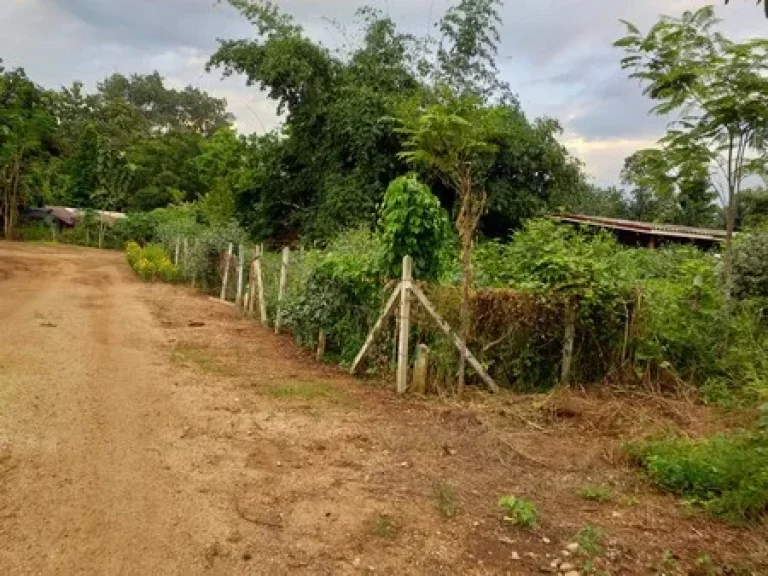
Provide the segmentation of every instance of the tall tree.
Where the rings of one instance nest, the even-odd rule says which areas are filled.
[[[0,60],[0,211],[2,218],[5,238],[11,238],[18,218],[18,209],[30,192],[28,179],[30,168],[47,148],[52,148],[51,138],[54,127],[54,119],[50,111],[50,102],[45,92],[29,80],[22,69],[5,71]]]
[[[463,290],[461,310],[461,329],[464,342],[468,342],[471,323],[470,306],[470,294],[473,280],[472,269],[472,247],[480,220],[485,211],[487,200],[486,180],[498,153],[498,147],[493,143],[503,131],[505,107],[484,107],[478,97],[470,96],[457,96],[447,93],[443,102],[431,106],[423,112],[404,116],[402,131],[407,135],[402,156],[411,164],[433,170],[457,195],[459,202],[456,224],[460,240],[463,275]],[[460,358],[458,392],[462,393],[465,382],[466,353],[463,349]]]
[[[201,180],[206,189],[206,193],[200,199],[201,208],[207,220],[219,224],[226,224],[234,218],[235,198],[243,190],[250,186],[252,179],[252,173],[248,165],[247,146],[245,139],[239,138],[232,130],[221,130],[202,144],[201,153],[197,160]]]
[[[754,157],[763,153],[768,129],[768,41],[759,39],[739,43],[731,41],[715,30],[714,7],[708,6],[695,11],[687,11],[679,18],[664,17],[645,35],[634,25],[627,23],[628,35],[615,43],[627,52],[621,66],[632,71],[631,76],[646,83],[645,94],[659,102],[653,111],[663,115],[678,113],[679,119],[661,143],[667,148],[692,151],[706,156],[713,170],[717,171],[723,183],[721,188],[726,212],[727,245],[726,250],[726,293],[730,294],[733,234],[740,190],[743,182],[755,170]]]
[[[79,208],[94,208],[93,196],[99,188],[99,165],[101,153],[99,135],[95,126],[92,122],[86,126],[79,139],[74,154],[69,161],[70,187],[65,197],[67,204]]]
[[[516,102],[508,84],[500,80],[496,59],[501,38],[499,30],[502,23],[499,10],[502,5],[501,0],[460,0],[456,5],[451,7],[439,23],[441,35],[437,57],[438,61],[438,80],[450,86],[457,94],[478,96],[486,100],[496,96],[509,103]]]

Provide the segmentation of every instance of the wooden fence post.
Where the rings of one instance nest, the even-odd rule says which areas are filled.
[[[180,257],[180,252],[181,242],[179,237],[177,237],[176,239],[175,248],[174,263],[177,267],[178,266]]]
[[[254,264],[255,266],[255,280],[257,289],[257,293],[259,301],[261,326],[268,327],[268,321],[264,287],[263,276],[262,272],[261,259],[264,252],[261,248]]]
[[[318,344],[316,354],[316,361],[321,362],[325,354],[326,344],[326,335],[325,331],[321,329],[318,336]]]
[[[228,284],[229,276],[229,270],[233,252],[233,243],[229,242],[227,254],[225,260],[225,266],[220,297],[221,301],[226,301],[226,296]]]
[[[403,394],[407,391],[408,375],[409,339],[410,329],[410,296],[412,288],[412,257],[406,256],[403,261],[403,270],[400,299],[400,326],[398,356],[397,379],[397,390],[398,394]]]
[[[245,261],[244,248],[243,244],[239,244],[238,251],[237,285],[236,300],[235,302],[236,306],[240,306],[242,302],[243,297],[244,279],[244,271]]]
[[[183,268],[184,274],[186,277],[188,268],[189,250],[189,241],[187,237],[184,237],[183,242]]]
[[[249,269],[248,297],[247,304],[243,307],[247,308],[248,313],[252,316],[254,311],[254,304],[256,297],[256,280],[255,276],[256,260],[259,254],[255,254],[251,261]]]
[[[570,382],[574,348],[575,336],[576,312],[576,306],[569,302],[565,311],[565,321],[564,338],[561,373],[561,384],[567,386]]]
[[[278,298],[277,309],[275,323],[275,333],[279,335],[282,319],[282,306],[286,294],[288,275],[288,269],[290,258],[290,247],[284,247],[282,254],[282,262]]]
[[[413,393],[425,395],[427,387],[428,361],[430,350],[426,345],[422,344],[418,348],[418,355],[416,359],[413,371],[413,376],[412,389]]]

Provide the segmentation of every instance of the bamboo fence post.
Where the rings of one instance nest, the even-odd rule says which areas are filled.
[[[408,366],[410,323],[410,294],[412,290],[412,257],[406,256],[403,261],[402,289],[400,296],[400,327],[398,353],[397,382],[397,390],[398,394],[403,394],[407,391],[408,375]]]
[[[233,243],[229,242],[228,249],[225,259],[225,266],[220,297],[220,300],[226,301],[226,296],[228,284],[230,263],[232,258],[233,250]]]
[[[178,266],[180,258],[180,254],[181,242],[179,237],[177,237],[176,239],[175,248],[174,263],[177,267]]]
[[[237,285],[236,299],[235,302],[236,306],[240,306],[242,304],[244,283],[244,271],[245,261],[244,248],[243,244],[239,244],[238,250]]]
[[[187,237],[183,237],[183,268],[184,274],[186,277],[188,268],[189,248],[189,242]]]
[[[576,312],[576,308],[574,304],[568,302],[565,313],[565,324],[561,376],[561,385],[567,385],[570,383],[575,337]]]
[[[282,262],[278,298],[277,309],[275,323],[275,333],[279,335],[282,319],[282,306],[286,294],[288,277],[288,269],[290,258],[290,247],[284,247],[282,254]]]

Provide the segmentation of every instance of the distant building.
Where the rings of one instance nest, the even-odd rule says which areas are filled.
[[[727,235],[725,230],[702,228],[665,224],[571,214],[559,214],[551,217],[555,220],[564,223],[611,231],[620,243],[630,246],[641,246],[653,248],[672,243],[681,244],[693,244],[702,248],[711,248],[725,242]]]
[[[29,216],[37,217],[41,219],[49,218],[58,229],[71,228],[75,226],[88,210],[83,209],[59,206],[45,206],[33,209],[34,216],[29,212]],[[90,210],[95,216],[97,220],[102,220],[110,226],[114,225],[116,221],[128,217],[124,214],[119,212],[114,212],[95,210]]]

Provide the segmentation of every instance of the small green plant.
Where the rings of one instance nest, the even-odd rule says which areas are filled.
[[[657,575],[658,576],[673,576],[679,573],[679,567],[675,555],[672,551],[667,549],[662,553],[661,562]]]
[[[499,505],[505,513],[505,519],[520,527],[527,528],[535,527],[537,523],[539,516],[538,510],[534,504],[524,499],[508,495],[500,498]]]
[[[433,495],[437,509],[444,518],[453,518],[458,512],[458,506],[454,488],[448,484],[443,482],[438,482],[433,489]]]
[[[395,538],[399,532],[399,528],[393,518],[388,515],[382,514],[377,514],[374,519],[373,530],[374,535],[380,538],[390,540]]]
[[[708,554],[700,554],[696,560],[696,573],[702,576],[718,576],[721,572]]]
[[[580,555],[584,557],[583,572],[586,574],[592,574],[596,573],[596,562],[603,552],[603,541],[605,537],[605,533],[601,528],[590,525],[585,525],[575,536],[575,540],[579,546],[578,550]]]
[[[606,502],[613,499],[613,491],[609,488],[604,486],[588,485],[581,488],[580,496],[585,500],[599,502]]]

